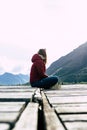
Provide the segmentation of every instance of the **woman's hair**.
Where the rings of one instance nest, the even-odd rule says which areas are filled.
[[[46,49],[39,49],[38,54],[43,56],[44,57],[43,61],[46,63],[47,62],[47,58]]]

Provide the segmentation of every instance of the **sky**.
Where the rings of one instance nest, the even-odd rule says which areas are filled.
[[[87,0],[0,0],[0,74],[3,74],[4,72],[8,72],[16,74],[22,73],[23,74],[29,74],[31,65],[32,65],[31,60],[32,56],[41,48],[45,48],[47,52],[48,59],[47,66],[45,67],[49,67],[51,63],[57,60],[61,57],[69,53],[79,46],[87,41]]]

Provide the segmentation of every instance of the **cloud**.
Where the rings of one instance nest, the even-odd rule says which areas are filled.
[[[0,56],[0,74],[7,72],[13,73],[16,74],[20,73],[24,74],[29,72],[29,70],[28,63],[24,61],[20,61],[19,59],[19,61],[17,60],[11,59],[5,56]]]
[[[23,64],[19,64],[13,67],[12,72],[13,73],[19,74],[17,73],[25,74],[29,74],[29,65],[26,63],[21,63]]]

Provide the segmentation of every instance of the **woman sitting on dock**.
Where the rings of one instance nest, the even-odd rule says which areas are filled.
[[[30,76],[30,83],[32,87],[34,87],[48,89],[53,88],[51,87],[55,88],[55,85],[58,89],[58,78],[55,76],[48,76],[46,73],[46,66],[45,66],[47,61],[47,57],[46,50],[44,49],[40,49],[37,54],[34,54],[32,58],[32,61],[33,63],[31,67]]]

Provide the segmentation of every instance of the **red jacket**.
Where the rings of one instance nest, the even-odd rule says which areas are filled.
[[[32,62],[33,62],[30,73],[30,83],[32,83],[42,79],[43,78],[48,77],[45,73],[46,71],[45,64],[42,59],[38,54],[35,54],[32,58]]]

